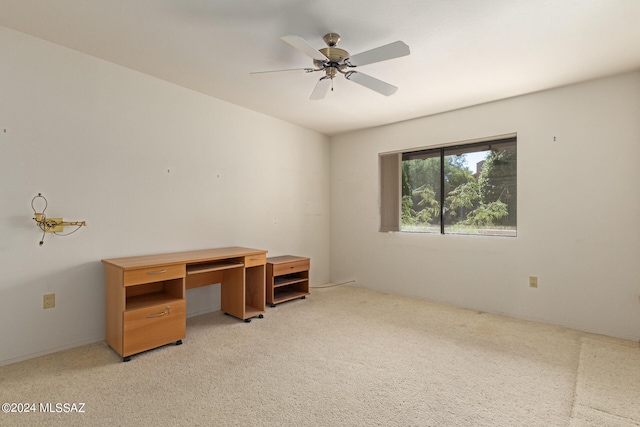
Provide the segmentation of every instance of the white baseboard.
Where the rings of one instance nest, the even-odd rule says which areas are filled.
[[[4,366],[35,358],[77,347],[98,342],[104,341],[104,337],[96,337],[84,340],[40,351],[3,360],[0,360],[0,366]]]

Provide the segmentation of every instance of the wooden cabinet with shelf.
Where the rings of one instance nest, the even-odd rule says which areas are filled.
[[[186,336],[186,290],[203,286],[221,284],[221,311],[248,322],[254,317],[261,317],[265,307],[265,297],[266,251],[237,247],[205,250],[102,260],[105,270],[105,295],[106,299],[105,340],[126,362],[134,354],[174,342],[179,345]]]
[[[110,264],[105,264],[106,317],[105,336],[107,343],[127,361],[134,354],[174,342],[180,345],[186,334],[186,306],[184,280],[184,273],[184,266],[176,268],[144,269],[136,269],[124,271]]]
[[[310,259],[303,257],[287,255],[285,256],[267,258],[266,301],[272,308],[278,304],[295,299],[304,299],[309,293],[309,277]]]

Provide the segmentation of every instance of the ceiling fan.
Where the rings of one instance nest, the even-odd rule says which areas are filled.
[[[317,50],[304,39],[293,34],[280,38],[294,48],[312,58],[314,67],[257,72],[249,73],[254,77],[271,73],[298,71],[303,71],[309,73],[319,71],[324,72],[324,76],[319,79],[310,97],[311,100],[319,100],[324,98],[329,88],[333,89],[333,80],[340,72],[345,78],[386,96],[394,94],[398,88],[361,72],[352,69],[361,66],[409,55],[409,47],[403,41],[398,41],[351,56],[346,50],[336,47],[341,37],[335,33],[328,33],[323,38],[328,47]]]

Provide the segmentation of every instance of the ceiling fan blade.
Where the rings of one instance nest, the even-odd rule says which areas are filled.
[[[317,83],[310,97],[310,100],[318,100],[323,99],[326,95],[331,84],[331,79],[325,76],[320,79]]]
[[[291,35],[281,37],[281,40],[287,43],[296,49],[305,54],[316,60],[322,61],[326,61],[328,58],[302,38],[298,36]]]
[[[396,58],[409,55],[410,53],[409,46],[401,41],[396,41],[396,42],[366,51],[352,56],[345,61],[354,66],[360,66]]]
[[[302,71],[309,73],[317,70],[310,68],[294,68],[296,69],[291,69],[273,70],[269,71],[249,72],[250,76],[254,78],[259,78],[272,76],[276,74],[287,74],[298,73]]]
[[[394,86],[382,81],[360,72],[352,71],[344,75],[347,79],[352,81],[386,96],[390,96],[396,92],[398,88]]]

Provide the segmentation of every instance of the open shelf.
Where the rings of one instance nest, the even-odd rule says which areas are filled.
[[[274,287],[279,287],[291,285],[297,283],[303,282],[308,280],[307,278],[282,276],[280,277],[275,277],[274,280]]]
[[[166,292],[154,292],[152,293],[144,294],[131,297],[127,298],[126,303],[126,311],[134,310],[148,307],[161,304],[167,304],[182,300]]]
[[[245,305],[245,319],[259,316],[260,314],[264,313],[264,310],[261,310],[256,308],[249,305]]]
[[[139,309],[161,304],[183,300],[185,299],[184,288],[184,278],[173,279],[130,286],[125,288],[125,299],[124,310],[127,311]]]
[[[305,291],[301,291],[286,289],[287,290],[277,291],[274,294],[274,299],[273,304],[276,304],[295,299],[301,298],[311,294]]]

